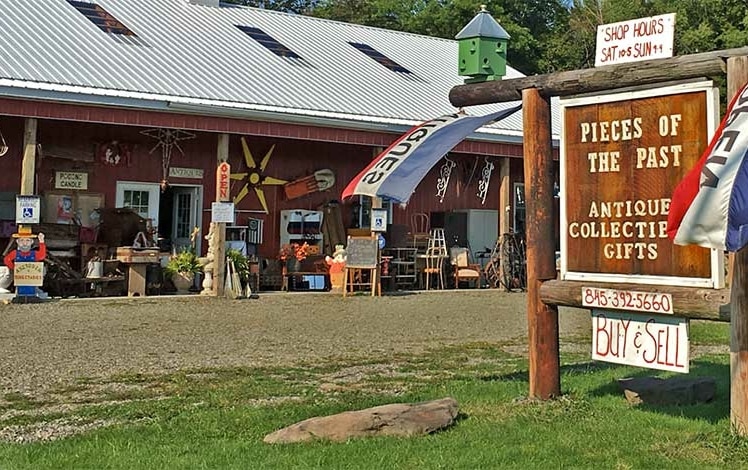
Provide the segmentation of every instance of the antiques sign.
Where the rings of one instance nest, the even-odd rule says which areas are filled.
[[[674,187],[697,162],[716,126],[717,110],[716,92],[709,81],[634,92],[561,100],[563,124],[561,151],[562,218],[561,275],[566,280],[642,283],[720,288],[723,283],[723,255],[717,251],[694,246],[676,246],[668,239],[666,231],[670,200]]]
[[[197,179],[202,179],[204,174],[203,169],[197,168],[171,167],[169,169],[169,177],[174,178]]]
[[[55,189],[88,190],[88,174],[84,172],[79,172],[57,171],[55,174]]]

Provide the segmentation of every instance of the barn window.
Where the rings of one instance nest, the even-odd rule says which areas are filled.
[[[405,68],[368,45],[360,43],[349,42],[349,44],[372,59],[391,70],[397,72],[407,74],[413,74],[409,70]]]
[[[99,5],[92,3],[74,0],[68,0],[68,3],[75,8],[99,28],[106,33],[135,37],[138,36],[116,18]]]
[[[301,59],[301,57],[297,54],[282,44],[260,29],[259,28],[237,25],[236,26],[237,28],[254,39],[266,48],[278,56],[296,59]]]

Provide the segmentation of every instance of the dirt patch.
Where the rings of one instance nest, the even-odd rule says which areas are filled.
[[[329,359],[378,357],[406,353],[416,353],[448,345],[516,340],[519,345],[526,341],[526,294],[486,290],[462,290],[379,297],[357,296],[346,298],[331,294],[262,294],[258,300],[226,300],[196,297],[153,297],[138,299],[74,300],[31,305],[8,305],[0,307],[3,323],[0,333],[0,391],[4,394],[15,392],[37,395],[41,390],[119,375],[166,373],[182,369],[227,367],[282,366],[314,363]],[[568,309],[560,315],[561,334],[579,334],[589,330],[589,313],[581,310]]]

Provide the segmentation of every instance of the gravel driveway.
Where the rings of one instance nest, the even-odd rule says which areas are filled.
[[[464,290],[460,291],[439,291],[379,297],[357,296],[346,298],[330,293],[263,293],[258,300],[225,300],[195,296],[179,297],[116,298],[54,301],[42,304],[0,306],[2,325],[0,332],[0,387],[3,393],[37,391],[82,377],[105,377],[113,374],[139,372],[154,373],[196,367],[288,365],[317,358],[361,357],[418,351],[443,345],[485,341],[494,342],[518,338],[526,343],[525,293],[504,293],[498,290]],[[560,335],[590,333],[589,312],[564,308],[560,317]]]

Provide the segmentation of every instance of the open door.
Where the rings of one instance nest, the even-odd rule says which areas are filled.
[[[196,186],[171,186],[170,191],[172,192],[171,225],[171,237],[172,245],[178,253],[179,252],[190,247],[190,236],[194,228],[201,225],[200,210],[202,204],[200,191],[200,187]],[[198,239],[197,246],[197,250],[199,254],[200,244]]]

